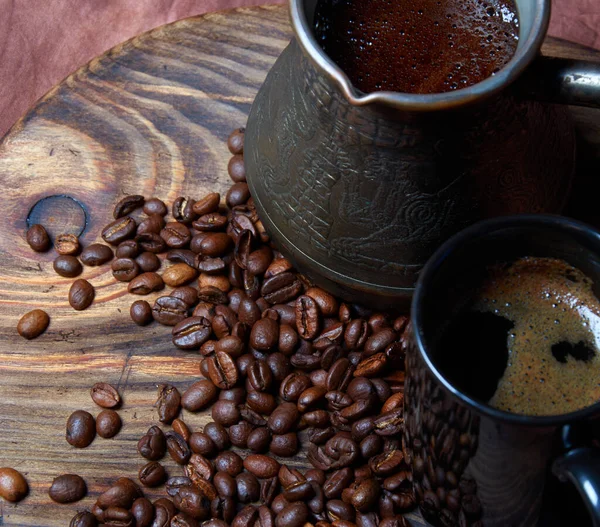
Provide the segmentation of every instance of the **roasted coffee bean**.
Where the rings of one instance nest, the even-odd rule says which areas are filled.
[[[184,301],[189,307],[195,306],[198,302],[198,290],[191,286],[182,286],[176,288],[171,292],[170,296],[178,298]]]
[[[402,432],[404,425],[403,409],[401,408],[382,414],[374,420],[375,432],[376,434],[384,436],[396,436]]]
[[[244,140],[245,128],[242,127],[234,130],[229,136],[227,141],[227,145],[230,152],[235,155],[238,154],[243,154],[244,146]]]
[[[111,245],[115,246],[125,240],[133,237],[136,231],[136,223],[134,219],[128,216],[125,216],[114,221],[106,226],[102,231],[101,235],[105,242],[109,243]]]
[[[226,472],[220,471],[215,474],[213,481],[219,496],[224,497],[228,497],[235,498],[237,494],[237,488],[236,479]]]
[[[257,275],[263,275],[273,258],[273,253],[271,249],[268,245],[264,245],[249,254],[247,259],[246,268],[251,274]]]
[[[346,358],[340,358],[330,368],[327,375],[326,387],[328,392],[339,390],[344,390],[349,384],[352,377],[353,368],[351,366],[350,361]]]
[[[138,441],[137,448],[141,456],[149,460],[155,461],[161,459],[165,455],[167,447],[166,444],[166,437],[160,428],[156,426],[152,426],[144,436]]]
[[[279,488],[279,482],[277,476],[272,478],[265,479],[260,482],[260,499],[265,505],[270,506],[274,500]]]
[[[308,432],[309,441],[316,445],[320,445],[324,444],[331,438],[335,435],[335,429],[332,427],[322,428],[324,429],[313,428],[309,429]]]
[[[277,403],[273,395],[269,393],[252,391],[253,392],[248,393],[247,401],[247,405],[256,412],[266,415],[270,415],[276,409]]]
[[[26,236],[26,240],[29,245],[31,249],[37,252],[45,252],[50,249],[51,243],[50,238],[46,230],[42,225],[38,224],[33,224],[27,231]]]
[[[78,279],[73,282],[69,291],[69,303],[73,309],[80,311],[84,310],[92,304],[95,296],[95,291],[93,286],[85,279]]]
[[[280,396],[284,401],[291,402],[297,401],[301,394],[312,385],[310,378],[303,373],[293,372],[286,377],[282,382],[280,386],[279,393]]]
[[[365,356],[370,356],[380,352],[383,352],[387,346],[391,344],[397,337],[395,331],[391,328],[387,327],[379,330],[368,338],[364,346],[364,352]]]
[[[0,496],[6,500],[12,502],[16,502],[20,501],[28,494],[29,488],[27,482],[22,474],[14,469],[6,467],[0,469]]]
[[[334,296],[320,288],[316,287],[311,287],[306,290],[306,295],[312,298],[319,306],[321,313],[324,317],[333,317],[338,314],[339,306],[337,299]]]
[[[172,340],[174,345],[179,348],[187,350],[198,349],[205,342],[209,339],[212,333],[212,328],[210,322],[206,319],[202,317],[189,317],[180,321],[173,327],[172,334]]]
[[[191,486],[187,487],[181,487],[178,492],[174,497],[174,504],[180,511],[195,519],[202,520],[207,520],[210,516],[210,500],[199,490]]]
[[[188,486],[192,486],[192,481],[189,477],[185,476],[176,476],[170,478],[166,481],[165,488],[166,491],[169,496],[175,496],[178,492],[181,487]]]
[[[362,348],[367,340],[370,330],[366,321],[362,319],[355,319],[350,321],[346,327],[344,335],[344,341],[347,348],[351,350],[354,350]]]
[[[299,336],[307,340],[312,340],[318,335],[321,326],[320,311],[317,303],[310,297],[306,295],[302,295],[296,301],[296,323]]]
[[[165,251],[167,247],[166,243],[163,239],[159,234],[147,232],[148,233],[138,234],[136,235],[135,240],[138,244],[141,250],[157,254]]]
[[[247,439],[247,446],[252,452],[259,453],[264,453],[269,449],[269,445],[271,441],[271,434],[269,430],[264,426],[255,429],[250,433]]]
[[[101,509],[106,509],[109,507],[119,507],[129,509],[132,505],[135,499],[142,496],[141,490],[138,485],[128,478],[123,477],[118,479],[113,486],[99,496],[96,503]]]
[[[148,273],[154,272],[160,268],[160,261],[156,254],[150,252],[144,251],[134,259],[138,265],[143,273]],[[129,291],[130,293],[133,291]]]
[[[192,452],[211,458],[217,454],[217,447],[213,440],[209,436],[203,432],[193,432],[189,438],[188,443]]]
[[[150,527],[169,527],[172,519],[176,514],[177,510],[171,501],[163,498],[154,501],[155,517]]]
[[[277,346],[279,339],[279,326],[277,322],[270,318],[263,318],[255,323],[252,327],[249,343],[255,349],[263,351],[269,351],[273,349]]]
[[[151,198],[144,203],[143,208],[143,212],[148,215],[157,214],[161,216],[165,216],[168,212],[168,208],[163,201],[157,198]]]
[[[233,244],[233,241],[228,234],[219,232],[209,232],[204,237],[200,245],[200,253],[203,255],[213,257],[219,257],[227,252]]]
[[[214,356],[208,359],[208,370],[210,379],[218,388],[227,390],[233,387],[237,383],[238,377],[237,367],[234,361],[227,353],[218,351]]]
[[[302,292],[302,284],[295,274],[288,272],[284,272],[265,279],[260,291],[265,300],[271,304],[282,304],[295,298]]]
[[[327,391],[325,388],[317,386],[313,386],[308,388],[301,393],[299,399],[298,397],[297,405],[300,412],[306,412],[310,408],[318,404],[324,397]]]
[[[230,177],[235,183],[242,182],[246,181],[245,169],[244,160],[242,155],[236,154],[230,160],[228,164],[228,173]]]
[[[366,378],[374,377],[382,373],[387,365],[387,357],[385,353],[377,353],[359,362],[354,373],[354,377],[368,377]]]
[[[165,434],[166,439],[167,449],[171,457],[177,464],[184,465],[188,462],[192,454],[187,443],[182,436],[175,432],[170,431]]]
[[[224,230],[227,225],[227,217],[217,212],[211,212],[213,213],[208,213],[201,216],[192,224],[193,228],[204,234],[210,232],[216,232]],[[200,236],[191,242],[191,249],[196,252],[202,252],[201,247],[204,236]]]
[[[275,517],[273,512],[269,509],[268,505],[261,505],[258,509],[258,521],[261,527],[274,527],[275,523]]]
[[[221,451],[229,448],[230,444],[230,440],[226,430],[223,426],[216,422],[211,422],[204,426],[204,433],[210,437],[216,445],[218,450]],[[221,470],[221,469],[217,467],[217,470]]]
[[[285,487],[283,495],[288,502],[306,501],[311,499],[315,494],[313,487],[309,481],[303,480],[305,481],[297,481]]]
[[[214,421],[224,426],[230,426],[238,422],[241,416],[240,412],[236,404],[230,401],[219,400],[213,405],[211,414]]]
[[[149,324],[153,319],[151,306],[147,301],[143,300],[140,300],[133,302],[130,308],[130,316],[133,321],[138,325],[143,326]]]
[[[231,208],[244,204],[250,197],[250,193],[248,185],[246,182],[237,182],[232,185],[229,189],[226,196],[226,201],[227,205]]]
[[[17,325],[17,330],[19,335],[29,340],[36,338],[46,330],[50,321],[48,314],[44,311],[39,309],[35,309],[30,311],[21,317]]]
[[[376,395],[375,387],[372,381],[364,377],[357,377],[351,380],[345,392],[355,401],[362,399],[369,399]]]
[[[145,295],[164,289],[164,283],[161,277],[154,272],[145,272],[133,279],[128,286],[128,291],[130,294]],[[135,260],[139,265],[139,258],[147,254],[144,253]]]
[[[220,200],[220,194],[216,192],[213,192],[208,194],[199,200],[194,203],[193,208],[193,212],[199,216],[217,211],[219,206]]]
[[[319,428],[324,428],[330,426],[330,420],[329,413],[325,410],[313,410],[302,415],[300,423],[303,427],[308,426]]]
[[[343,520],[353,522],[355,518],[356,512],[352,505],[345,503],[341,500],[333,499],[335,500],[329,500],[326,505],[326,509],[328,513],[329,518],[333,521],[339,520]]]
[[[249,256],[253,240],[253,236],[251,230],[243,230],[238,237],[236,241],[234,251],[234,255],[235,261],[240,268],[246,270]]]
[[[200,523],[188,515],[180,512],[172,518],[170,525],[172,527],[199,527]]]
[[[260,454],[250,454],[245,459],[243,463],[245,469],[257,477],[262,479],[275,477],[278,473],[281,465],[274,459],[268,456]]]
[[[197,216],[193,211],[194,201],[189,197],[178,197],[173,203],[172,209],[172,213],[173,217],[177,222],[186,223],[191,223]]]
[[[198,298],[200,302],[202,302],[216,305],[225,304],[228,302],[227,294],[223,291],[215,287],[210,286],[206,286],[200,288],[198,292]]]
[[[337,469],[346,467],[352,464],[360,454],[358,446],[353,440],[342,433],[338,433],[327,441],[323,450],[329,461],[329,465],[331,469]]]
[[[140,195],[130,195],[121,199],[115,206],[113,212],[113,217],[117,219],[129,214],[136,209],[144,206],[145,200],[144,196]]]
[[[95,421],[92,415],[88,412],[81,410],[77,410],[70,415],[67,421],[66,428],[66,439],[68,443],[77,448],[84,448],[90,445],[96,435]]]
[[[177,249],[178,248],[183,248],[187,246],[191,240],[191,234],[189,229],[181,223],[177,222],[168,222],[160,232],[160,235],[163,239],[168,247]]]
[[[276,515],[275,523],[276,527],[302,527],[307,522],[309,513],[308,509],[305,503],[301,502],[296,502],[288,505],[280,512]]]
[[[183,394],[181,400],[181,404],[187,411],[196,412],[208,406],[217,398],[218,393],[214,384],[208,380],[201,380],[192,384]]]
[[[87,487],[84,480],[80,476],[71,474],[64,474],[54,479],[48,493],[52,500],[58,503],[70,503],[81,500],[87,494]]]
[[[252,425],[246,421],[242,421],[232,426],[229,429],[229,434],[232,444],[237,447],[243,449],[247,448],[247,444],[248,438],[253,429]]]
[[[378,502],[380,491],[380,486],[376,478],[369,478],[364,480],[356,482],[356,485],[351,500],[352,504],[356,510],[364,513],[374,508]]]
[[[107,409],[100,412],[96,418],[96,431],[99,436],[103,438],[112,438],[118,433],[122,425],[120,417],[114,410]]]
[[[241,457],[235,452],[231,451],[225,451],[220,453],[214,461],[214,465],[216,470],[225,472],[234,477],[241,473],[243,469],[243,461]],[[206,433],[206,426],[205,431]]]
[[[163,466],[159,462],[155,461],[151,461],[142,467],[139,472],[138,476],[140,481],[144,486],[149,487],[155,487],[162,484],[166,479],[166,472]]]
[[[70,521],[69,527],[97,527],[98,522],[95,516],[91,513],[87,511],[81,511],[76,514]],[[149,523],[143,526],[148,527]]]
[[[140,249],[139,246],[135,240],[125,240],[118,245],[115,254],[117,258],[136,258],[139,254]]]
[[[169,261],[177,263],[183,263],[193,268],[197,268],[196,258],[196,254],[188,249],[172,249],[167,252],[166,257]]]
[[[161,324],[169,326],[175,326],[186,318],[188,313],[188,306],[184,301],[178,298],[170,296],[164,296],[157,299],[152,309],[153,318]]]
[[[169,424],[178,416],[180,409],[181,397],[177,388],[171,385],[163,384],[158,387],[158,395],[156,403],[158,409],[159,421],[163,423]]]
[[[242,472],[235,477],[237,492],[237,499],[242,503],[248,503],[258,501],[260,494],[260,484],[255,475],[249,472]]]
[[[335,471],[329,475],[323,486],[323,489],[326,499],[332,499],[341,497],[342,491],[350,485],[354,478],[353,471],[349,468],[344,468]]]
[[[152,522],[154,518],[154,508],[151,502],[146,498],[141,497],[136,499],[131,507],[131,512],[134,517],[136,527],[150,527]]]
[[[261,319],[261,311],[253,300],[249,298],[244,295],[240,302],[238,310],[238,317],[239,321],[247,324],[251,326],[257,322]]]
[[[81,274],[83,270],[83,268],[79,260],[75,256],[69,255],[60,255],[53,261],[53,268],[56,273],[61,276],[70,278],[75,277]]]
[[[54,247],[58,254],[63,255],[75,255],[79,253],[80,249],[80,244],[78,239],[76,235],[70,234],[58,234],[54,242]]]
[[[249,366],[247,373],[248,378],[253,388],[258,391],[268,391],[273,381],[273,376],[267,362],[263,360],[256,360]]]
[[[153,234],[158,235],[166,223],[162,215],[156,214],[150,215],[139,224],[136,232],[138,236],[149,234]]]
[[[369,465],[374,475],[381,477],[386,477],[398,472],[404,459],[403,453],[399,450],[390,450],[390,451],[382,453],[369,459]]]
[[[269,417],[268,422],[268,426],[271,431],[276,434],[284,434],[290,431],[297,421],[299,416],[299,413],[296,405],[292,403],[286,402],[278,406]]]
[[[130,511],[124,508],[110,506],[104,511],[103,518],[103,524],[107,527],[134,527],[134,518]]]
[[[94,243],[85,248],[80,255],[80,259],[82,263],[88,266],[99,266],[111,260],[114,256],[111,248],[106,245],[98,243]]]
[[[299,447],[298,437],[296,432],[289,432],[285,434],[274,434],[269,447],[270,452],[276,456],[285,457],[291,457],[298,453]]]
[[[140,268],[136,261],[130,258],[118,258],[111,263],[111,266],[113,277],[119,281],[124,282],[129,282],[135,278],[140,272]]]

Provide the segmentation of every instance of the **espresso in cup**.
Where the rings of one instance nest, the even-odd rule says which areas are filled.
[[[472,293],[468,302],[450,322],[442,337],[440,349],[453,350],[440,356],[440,366],[450,381],[466,393],[499,409],[512,413],[533,416],[566,414],[592,405],[600,400],[600,302],[594,293],[592,280],[578,269],[560,259],[524,257],[508,264],[497,264],[488,268],[486,276]]]
[[[345,72],[356,87],[364,92],[387,91],[424,94],[448,92],[473,85],[493,75],[509,62],[516,50],[519,36],[519,23],[517,10],[514,0],[367,0],[319,0],[315,15],[315,34],[323,49],[336,64]]]

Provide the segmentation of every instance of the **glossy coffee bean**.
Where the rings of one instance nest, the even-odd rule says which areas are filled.
[[[60,234],[56,236],[54,243],[54,247],[58,254],[63,255],[75,255],[79,253],[81,247],[78,239],[76,235],[70,234]]]
[[[51,247],[51,243],[50,238],[46,230],[42,225],[38,224],[33,224],[28,230],[26,234],[26,240],[29,245],[31,249],[37,252],[46,252]]]
[[[145,201],[144,196],[140,195],[128,195],[121,199],[115,206],[113,212],[113,217],[116,219],[129,214],[134,211],[134,210],[143,206]]]
[[[285,434],[273,434],[271,442],[269,446],[269,451],[276,456],[285,457],[291,457],[297,454],[300,446],[296,432],[289,432]]]
[[[80,255],[80,259],[82,263],[88,266],[99,266],[111,260],[114,256],[111,248],[105,244],[95,243],[84,248]]]
[[[170,296],[163,296],[156,300],[152,309],[153,318],[161,324],[169,326],[175,326],[186,318],[188,313],[188,306],[184,301],[178,298]]]
[[[53,268],[56,273],[61,276],[70,278],[75,277],[81,274],[83,270],[83,268],[79,260],[75,256],[69,255],[59,255],[53,262]]]
[[[116,411],[108,409],[100,412],[96,418],[96,431],[99,436],[103,438],[112,438],[120,431],[122,424],[121,418]]]
[[[234,130],[229,136],[227,141],[227,145],[230,152],[235,155],[238,154],[243,154],[244,144],[245,128],[242,127]]]
[[[196,412],[207,407],[209,405],[217,398],[218,393],[214,384],[208,380],[201,380],[192,384],[183,394],[181,400],[181,404],[187,411]]]
[[[231,476],[234,477],[241,473],[243,469],[243,460],[238,454],[233,451],[224,451],[219,454],[216,458],[214,464],[216,470],[225,472]],[[205,430],[206,433],[206,427]]]
[[[173,203],[172,208],[172,212],[173,218],[177,221],[185,224],[190,223],[196,219],[197,215],[193,212],[194,200],[189,197],[178,197]]]
[[[219,400],[212,406],[211,414],[214,421],[224,426],[230,426],[238,422],[241,416],[240,412],[237,406],[234,402],[223,400]]]
[[[206,457],[210,458],[214,457],[217,453],[217,447],[213,440],[209,436],[203,432],[193,432],[190,436],[188,443],[193,453],[201,454]]]
[[[98,523],[96,518],[91,512],[85,511],[81,511],[76,514],[71,520],[68,527],[97,527]]]
[[[208,358],[208,369],[209,377],[215,386],[221,389],[227,390],[235,386],[238,380],[238,372],[235,362],[228,353],[217,351],[214,356]]]
[[[118,258],[136,258],[139,254],[140,250],[139,246],[135,240],[125,240],[118,245],[114,255]]]
[[[173,499],[176,506],[180,511],[195,519],[202,520],[207,520],[210,516],[210,502],[204,494],[196,488],[190,486],[188,487],[182,487]]]
[[[106,226],[102,231],[101,235],[105,242],[109,243],[111,245],[115,246],[125,240],[134,237],[136,230],[136,223],[134,219],[128,216],[125,216],[114,221]]]
[[[212,328],[210,322],[203,317],[189,317],[183,319],[174,326],[172,332],[172,340],[174,345],[180,349],[189,350],[198,349],[205,342],[209,339],[212,333]]]
[[[136,261],[131,258],[118,258],[111,263],[111,268],[113,277],[119,281],[124,282],[129,282],[135,278],[140,272],[140,268]]]
[[[269,445],[271,441],[271,434],[268,428],[263,426],[254,429],[249,435],[247,441],[247,446],[252,452],[259,453],[264,453],[269,449]]]
[[[233,156],[230,160],[228,164],[228,173],[230,177],[235,183],[242,182],[246,181],[245,169],[243,156],[238,154]]]
[[[141,221],[136,230],[137,237],[149,234],[158,235],[158,234],[166,224],[164,219],[161,215],[157,214],[152,214],[148,216],[148,217]]]
[[[144,272],[129,282],[128,288],[128,292],[132,294],[142,295],[146,295],[156,291],[161,291],[164,287],[164,283],[161,277],[157,274],[153,272]]]
[[[302,527],[308,519],[309,512],[305,503],[301,502],[296,502],[288,505],[280,512],[276,515],[275,523],[276,527]]]
[[[243,460],[244,468],[249,472],[262,479],[275,477],[278,473],[281,465],[274,459],[266,455],[256,454],[250,454]]]
[[[144,273],[157,271],[160,267],[160,259],[153,253],[145,251],[138,255],[135,259],[136,262],[140,268],[140,270]]]
[[[88,412],[81,410],[77,410],[70,415],[67,421],[66,430],[66,439],[68,443],[77,448],[84,448],[90,445],[96,434],[96,430],[94,417]]]
[[[69,291],[69,303],[73,309],[79,311],[84,310],[92,304],[95,296],[95,289],[86,279],[78,279],[73,282]]]
[[[28,494],[29,490],[27,482],[22,474],[13,468],[3,467],[5,468],[0,468],[0,496],[6,500],[12,502],[16,502],[20,501]]]
[[[165,454],[167,449],[166,442],[166,438],[162,430],[156,426],[152,426],[144,436],[138,441],[137,448],[141,456],[149,460],[155,461],[161,459]]]
[[[135,527],[151,527],[152,522],[154,518],[154,507],[150,501],[147,498],[141,497],[136,499],[133,503],[131,507],[131,512],[135,520]]]
[[[227,431],[223,426],[216,422],[211,422],[205,425],[203,432],[210,437],[217,447],[218,451],[222,451],[230,447],[230,440]],[[219,467],[217,470],[221,470]]]
[[[167,207],[163,201],[157,198],[152,198],[145,201],[143,208],[143,212],[148,215],[157,214],[161,216],[167,215],[168,211]]]
[[[133,302],[130,308],[130,316],[133,322],[140,326],[148,325],[153,319],[152,313],[152,309],[150,305],[147,301],[143,300],[140,300]]]
[[[156,403],[160,422],[170,424],[177,416],[180,410],[181,396],[177,388],[171,385],[163,384],[158,387],[158,394]]]
[[[298,419],[299,413],[296,404],[286,402],[278,406],[269,417],[268,424],[269,429],[275,434],[284,434],[290,431]]]
[[[90,391],[91,398],[97,405],[103,408],[114,408],[119,406],[121,402],[121,398],[116,388],[107,383],[100,382],[93,385]]]
[[[87,494],[87,487],[84,480],[80,476],[72,474],[64,474],[54,479],[48,492],[51,499],[58,503],[72,503],[80,500]]]
[[[182,436],[175,432],[170,431],[165,434],[167,446],[167,449],[173,461],[180,465],[185,465],[189,460],[192,454],[187,443]]]
[[[50,321],[48,314],[44,311],[39,309],[35,309],[22,316],[17,325],[17,330],[19,335],[29,340],[36,338],[46,330]]]
[[[163,466],[159,462],[155,461],[151,461],[142,467],[139,471],[138,477],[143,486],[150,487],[155,487],[162,484],[166,479],[166,472]]]

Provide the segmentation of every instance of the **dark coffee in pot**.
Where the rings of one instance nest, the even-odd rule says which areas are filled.
[[[341,67],[356,87],[364,92],[389,91],[424,94],[448,92],[478,83],[499,71],[513,56],[517,47],[519,35],[519,22],[514,0],[319,0],[315,15],[315,34],[324,51]]]

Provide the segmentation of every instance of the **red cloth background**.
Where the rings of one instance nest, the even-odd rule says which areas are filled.
[[[277,2],[276,0],[130,0],[0,0],[0,137],[41,96],[75,69],[117,44],[151,28],[186,17],[220,9]],[[554,9],[550,33],[571,40],[600,49],[600,0],[552,0]]]

